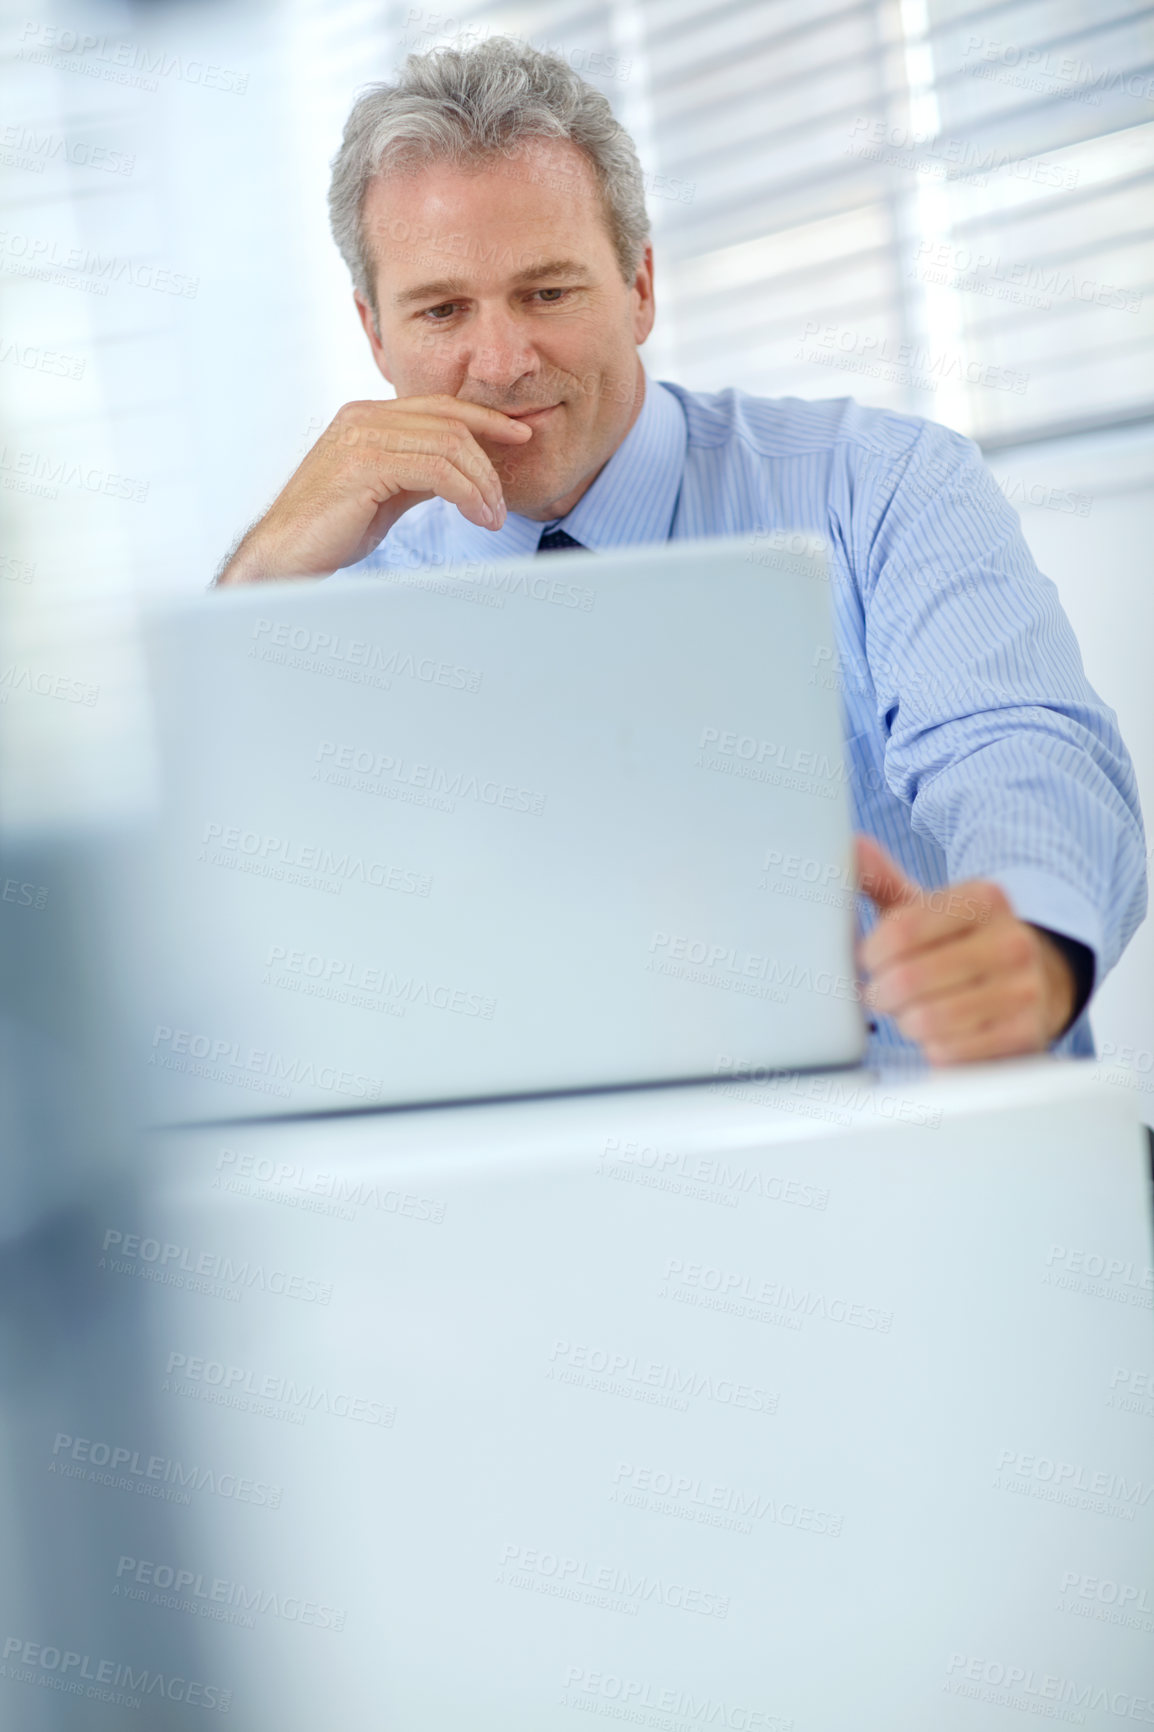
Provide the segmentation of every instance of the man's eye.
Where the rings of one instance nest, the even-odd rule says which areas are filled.
[[[543,297],[563,297],[567,291],[563,288],[546,288],[534,292]],[[545,304],[556,304],[556,302],[548,299]]]
[[[458,303],[445,303],[437,307],[426,310],[426,316],[437,322],[445,322],[443,315],[449,316],[456,311]]]

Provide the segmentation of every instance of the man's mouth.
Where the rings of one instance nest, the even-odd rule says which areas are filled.
[[[551,414],[561,404],[557,403],[536,408],[513,411],[504,411],[510,418],[522,420],[535,425]]]

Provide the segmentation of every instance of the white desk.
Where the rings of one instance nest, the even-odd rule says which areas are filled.
[[[818,1732],[946,1732],[1025,1725],[1014,1711],[1095,1728],[1154,1722],[1154,1300],[1146,1152],[1131,1100],[1106,1071],[1041,1062],[888,1083],[854,1075],[177,1133],[156,1139],[141,1186],[97,1199],[57,1255],[79,1281],[47,1362],[24,1378],[13,1435],[27,1523],[44,1542],[4,1628],[42,1647],[8,1652],[0,1701],[23,1727],[205,1726],[204,1706],[168,1706],[169,1719],[29,1685],[47,1672],[42,1645],[178,1674],[231,1697],[229,1723],[248,1731],[563,1732],[601,1718],[650,1728]]]

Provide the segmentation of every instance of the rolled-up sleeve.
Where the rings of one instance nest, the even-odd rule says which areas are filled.
[[[1053,584],[1036,569],[1017,520],[970,440],[926,422],[886,488],[864,552],[866,648],[884,738],[886,784],[909,807],[913,829],[932,838],[946,855],[951,882],[980,877],[1000,884],[1019,917],[1081,941],[1094,952],[1097,983],[1114,964],[1146,911],[1145,844],[1135,776],[1114,715],[1086,679],[1076,641]]]

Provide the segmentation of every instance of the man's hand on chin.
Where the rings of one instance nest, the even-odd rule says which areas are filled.
[[[892,1017],[905,1037],[919,1044],[929,1062],[940,1065],[1042,1052],[1065,1030],[1075,1010],[1075,982],[1068,962],[1048,936],[1013,914],[1005,894],[994,883],[975,879],[928,893],[915,884],[877,842],[860,835],[856,840],[858,883],[879,909],[879,922],[860,947],[860,961],[869,978],[864,997],[871,1007]]]

